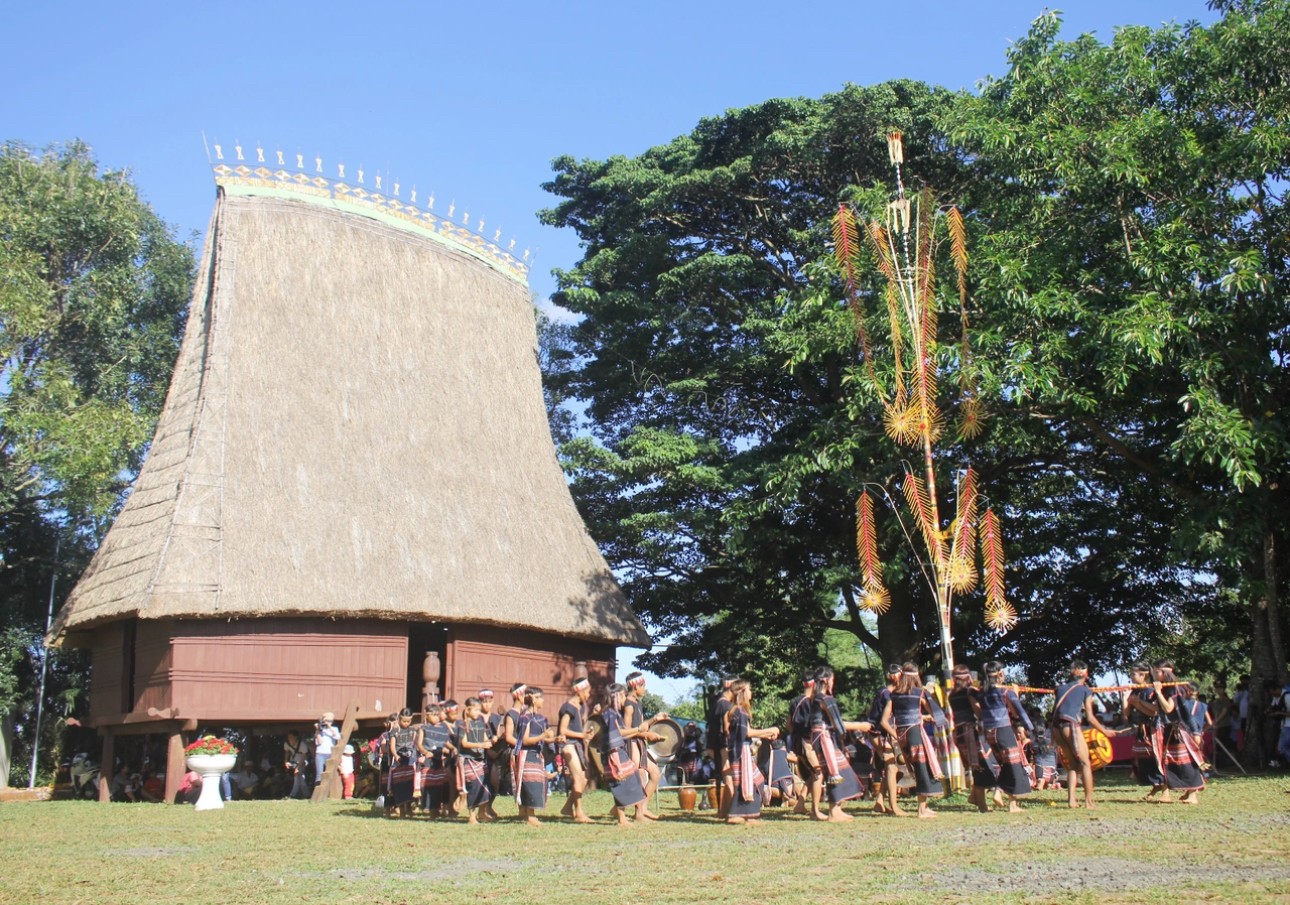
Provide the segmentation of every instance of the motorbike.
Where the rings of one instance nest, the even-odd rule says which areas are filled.
[[[69,772],[75,798],[90,800],[97,799],[99,794],[100,770],[99,764],[87,753],[79,753],[72,758],[69,767]]]

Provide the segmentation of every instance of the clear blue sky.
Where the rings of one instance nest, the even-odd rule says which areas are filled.
[[[538,250],[530,284],[541,298],[554,290],[551,268],[571,266],[580,257],[576,235],[539,225],[535,212],[555,201],[541,190],[556,155],[590,158],[635,154],[691,130],[699,119],[773,97],[818,96],[843,87],[906,77],[969,90],[985,75],[1004,73],[1006,49],[1044,8],[1040,0],[900,3],[656,0],[652,2],[442,3],[223,2],[46,2],[8,3],[0,30],[0,137],[39,146],[80,137],[92,146],[103,167],[130,169],[145,198],[184,236],[205,230],[215,195],[201,133],[213,141],[323,156],[331,173],[336,162],[382,172],[437,196],[437,212],[451,201],[517,240],[517,247]],[[1202,0],[1071,0],[1064,37],[1090,31],[1109,41],[1116,25],[1214,19]],[[672,684],[654,688],[671,698]]]

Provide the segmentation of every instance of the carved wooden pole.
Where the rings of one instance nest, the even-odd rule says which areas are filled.
[[[427,651],[423,665],[423,681],[422,704],[421,709],[423,713],[427,710],[430,704],[439,703],[439,687],[438,682],[441,672],[440,657],[436,651]]]

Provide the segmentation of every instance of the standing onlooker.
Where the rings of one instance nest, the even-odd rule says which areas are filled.
[[[314,739],[315,761],[315,785],[321,783],[326,764],[335,746],[340,740],[340,730],[334,726],[335,714],[329,711],[324,713],[317,725]]]
[[[1281,690],[1273,711],[1281,717],[1281,725],[1277,748],[1283,766],[1290,766],[1290,679],[1288,679]]]
[[[292,785],[289,797],[295,799],[310,797],[305,775],[308,759],[306,742],[294,730],[288,732],[283,747],[283,758],[286,771],[292,778]]]
[[[355,778],[355,766],[354,762],[355,750],[353,744],[346,744],[343,750],[340,766],[340,772],[342,780],[342,798],[347,799],[353,798]]]
[[[1232,738],[1238,754],[1243,753],[1249,712],[1249,675],[1241,675],[1236,687],[1233,699],[1235,710],[1235,719],[1233,723],[1233,733]]]

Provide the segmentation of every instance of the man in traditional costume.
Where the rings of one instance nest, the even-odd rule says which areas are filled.
[[[1088,747],[1083,732],[1084,721],[1105,734],[1112,734],[1098,719],[1094,710],[1094,696],[1087,684],[1088,665],[1080,660],[1072,660],[1070,667],[1070,681],[1058,686],[1055,692],[1055,701],[1052,723],[1054,741],[1067,763],[1068,807],[1075,808],[1079,806],[1076,800],[1075,785],[1078,780],[1084,786],[1084,807],[1091,809],[1095,807],[1093,773]]]
[[[574,681],[571,686],[571,698],[560,707],[557,718],[557,743],[561,745],[561,752],[570,780],[570,793],[560,814],[572,818],[575,823],[591,823],[590,818],[585,814],[582,801],[587,781],[587,756],[585,723],[588,716],[587,705],[591,692],[591,685],[586,677]]]
[[[718,817],[723,819],[728,815],[729,802],[726,793],[725,777],[729,773],[727,740],[725,734],[728,713],[732,705],[731,687],[738,677],[730,674],[721,677],[722,688],[707,719],[707,751],[714,761],[716,768],[716,784],[718,791]]]

